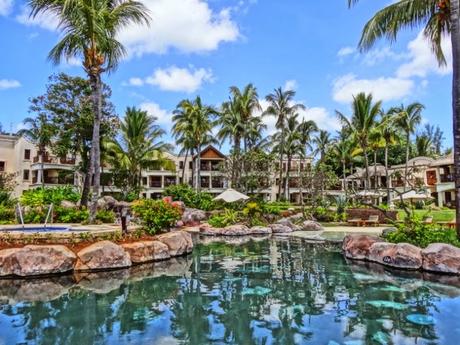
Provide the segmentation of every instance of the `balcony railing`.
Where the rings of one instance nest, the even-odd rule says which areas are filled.
[[[61,158],[55,157],[53,157],[48,155],[44,155],[43,158],[43,163],[51,163],[58,164],[71,165],[75,165],[75,159],[73,158],[59,157]],[[33,163],[37,163],[40,162],[40,156],[37,156],[33,157]]]
[[[440,182],[443,183],[454,182],[454,179],[452,174],[441,174],[440,177]]]
[[[68,184],[72,184],[74,183],[73,179],[73,175],[72,177],[45,177],[44,179],[44,183],[47,184],[61,184],[63,185]],[[40,183],[42,182],[38,182],[37,177],[33,177],[32,179],[32,183],[35,184]]]

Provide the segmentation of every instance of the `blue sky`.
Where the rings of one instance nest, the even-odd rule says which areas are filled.
[[[450,91],[451,77],[450,68],[439,69],[419,30],[403,33],[395,45],[383,41],[367,54],[360,54],[355,50],[364,23],[379,8],[389,3],[388,0],[363,0],[354,9],[347,9],[347,0],[324,1],[273,0],[141,0],[150,8],[153,21],[150,28],[131,27],[120,34],[120,38],[130,53],[114,73],[104,79],[112,88],[117,114],[122,115],[127,106],[140,106],[159,118],[159,123],[168,131],[171,112],[180,100],[201,95],[206,103],[217,105],[228,98],[228,86],[235,85],[241,87],[250,82],[255,83],[261,98],[280,85],[297,90],[296,100],[305,104],[307,109],[301,116],[314,120],[324,129],[333,131],[339,127],[334,114],[336,109],[348,114],[351,96],[360,91],[373,92],[376,99],[383,99],[385,108],[418,100],[425,105],[424,122],[441,126],[447,139],[444,146],[451,146],[452,130]],[[47,53],[59,38],[54,18],[44,16],[31,21],[24,0],[0,0],[0,45],[2,49],[0,69],[0,120],[5,130],[20,128],[22,119],[28,115],[29,98],[44,93],[47,79],[50,74],[61,71],[74,75],[84,75],[76,59],[55,67],[46,60]],[[273,127],[274,119],[267,119],[269,130]],[[446,40],[446,52],[450,60],[450,47]]]

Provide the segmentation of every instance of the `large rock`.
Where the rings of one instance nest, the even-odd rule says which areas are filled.
[[[53,274],[71,271],[76,261],[76,255],[69,249],[62,245],[28,245],[22,248],[5,249],[0,251],[0,276],[16,275],[19,276],[31,276]]]
[[[369,248],[369,260],[375,262],[392,267],[408,269],[420,269],[422,266],[422,256],[420,248],[407,243],[400,243],[398,244],[382,242],[376,242]]]
[[[275,224],[269,224],[268,227],[271,228],[273,234],[285,234],[293,232],[293,229],[290,227],[286,225],[278,223],[273,223]]]
[[[268,227],[262,226],[254,226],[249,229],[249,233],[253,235],[261,235],[270,234],[272,233],[272,229],[271,228],[267,226]]]
[[[426,248],[422,250],[423,264],[423,269],[428,271],[455,274],[460,274],[460,248],[448,244],[440,243],[433,243]]]
[[[193,250],[193,242],[191,236],[188,232],[182,231],[173,231],[165,234],[159,235],[157,239],[168,247],[170,256],[177,256],[189,253]]]
[[[308,220],[307,220],[303,222],[302,223],[300,226],[303,231],[323,231],[324,229],[320,223],[314,221]]]
[[[347,235],[344,239],[342,245],[342,250],[344,251],[344,255],[348,258],[361,260],[368,259],[369,255],[369,249],[373,244],[378,242],[382,242],[382,240],[375,236],[363,235],[359,235],[353,234],[351,235]]]
[[[125,251],[129,254],[130,258],[133,263],[142,263],[152,261],[157,261],[166,259],[170,257],[169,250],[168,246],[163,243],[159,241],[138,241],[140,242],[127,243],[121,245]]]
[[[101,198],[100,197],[97,201],[97,208],[100,209],[104,209],[108,210],[109,209],[113,209],[117,204],[118,203],[116,199],[111,196],[106,195]]]
[[[207,217],[206,212],[205,212],[201,210],[189,208],[186,208],[183,214],[181,219],[184,224],[189,226],[192,225],[196,225],[203,221],[207,219]]]
[[[62,200],[60,204],[60,205],[62,208],[71,209],[76,207],[76,204],[74,202],[66,200]]]
[[[110,241],[99,241],[81,250],[77,254],[78,259],[74,270],[81,271],[99,270],[121,268],[131,266],[132,263],[128,253],[120,246]]]
[[[300,231],[301,229],[302,228],[292,222],[289,218],[283,218],[279,220],[274,224],[280,224],[288,227],[292,229],[292,231]]]

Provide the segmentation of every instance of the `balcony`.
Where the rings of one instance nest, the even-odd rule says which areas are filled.
[[[44,183],[47,184],[61,185],[72,184],[74,183],[73,176],[61,176],[59,177],[45,177],[44,179]],[[42,183],[37,181],[37,177],[33,177],[32,180],[32,184],[39,184]]]
[[[47,154],[46,153],[43,157],[43,163],[54,164],[73,165],[75,165],[75,160],[74,158],[60,157],[61,158],[51,156]],[[33,157],[33,163],[39,163],[40,161],[40,156],[37,156]]]
[[[174,176],[165,176],[164,179],[164,187],[167,187],[172,185],[176,185],[176,177]]]
[[[440,177],[440,181],[441,183],[445,183],[454,182],[454,178],[452,174],[441,174]]]
[[[149,183],[149,187],[152,188],[162,188],[162,180],[160,176],[150,176]]]

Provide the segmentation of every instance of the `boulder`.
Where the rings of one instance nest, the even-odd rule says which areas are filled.
[[[283,218],[279,220],[274,224],[280,224],[288,227],[292,229],[292,231],[300,231],[301,229],[302,228],[292,222],[289,218]]]
[[[270,234],[272,233],[272,229],[271,228],[267,226],[268,227],[262,226],[254,226],[249,229],[249,233],[254,235],[263,234]]]
[[[196,225],[203,221],[207,219],[206,212],[205,212],[201,210],[189,208],[186,208],[183,214],[181,219],[185,225]]]
[[[76,208],[76,204],[74,202],[66,200],[62,200],[60,204],[61,207],[64,208],[69,209]]]
[[[422,256],[420,248],[408,243],[398,243],[398,244],[382,242],[376,242],[370,247],[368,260],[392,267],[407,269],[420,269],[422,266]]]
[[[292,222],[297,222],[303,219],[303,215],[302,213],[298,213],[288,217],[287,219],[288,219]]]
[[[169,250],[168,246],[161,242],[157,241],[138,241],[140,242],[127,243],[121,245],[125,251],[129,254],[130,258],[133,263],[142,263],[152,261],[164,260],[170,257]]]
[[[269,224],[268,227],[271,228],[273,234],[285,234],[293,232],[293,229],[290,227],[286,225],[278,223],[273,223],[275,224]]]
[[[74,269],[77,271],[84,271],[99,270],[121,268],[131,266],[132,263],[128,253],[120,246],[110,241],[100,241],[82,249],[77,254],[78,259]]]
[[[323,231],[324,229],[320,223],[314,221],[308,220],[307,220],[303,222],[302,223],[300,226],[303,231]]]
[[[422,250],[423,264],[423,269],[427,271],[446,273],[455,274],[460,275],[460,248],[448,244],[440,243],[433,243],[426,248]]]
[[[0,276],[16,275],[17,276],[30,276],[54,274],[67,272],[72,270],[76,260],[76,255],[69,249],[62,245],[28,245],[22,248],[5,249],[0,251]]]
[[[191,236],[188,232],[182,231],[171,231],[173,232],[166,233],[158,236],[157,240],[164,244],[168,247],[170,256],[177,256],[189,253],[193,250],[193,242]]]
[[[384,238],[386,238],[388,235],[389,234],[397,230],[395,227],[389,227],[387,228],[386,228],[382,230],[382,235],[380,235]]]
[[[382,242],[382,240],[376,236],[362,235],[356,234],[346,235],[342,244],[342,250],[344,251],[344,255],[348,258],[361,260],[368,259],[369,255],[369,249],[373,244],[378,242]]]
[[[107,195],[102,197],[97,200],[97,208],[100,209],[106,209],[104,210],[112,209],[118,204],[117,200],[111,196],[110,196]]]

